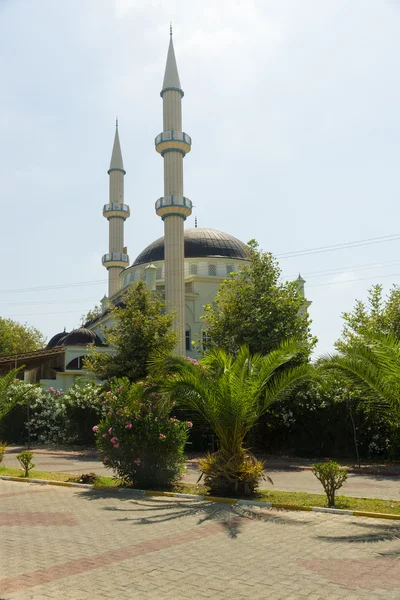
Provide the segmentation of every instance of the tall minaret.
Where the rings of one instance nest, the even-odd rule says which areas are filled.
[[[155,142],[156,149],[164,159],[164,196],[158,199],[156,203],[156,213],[164,220],[165,278],[165,295],[167,306],[167,311],[176,311],[175,327],[179,336],[179,341],[175,352],[180,355],[185,355],[185,293],[184,270],[184,220],[192,213],[192,204],[190,200],[183,196],[183,158],[191,149],[191,137],[182,131],[181,101],[184,93],[181,88],[174,51],[171,27],[169,47],[162,90],[160,94],[163,100],[163,132],[156,137]]]
[[[118,291],[121,287],[120,278],[121,271],[129,265],[129,258],[127,254],[127,249],[124,245],[124,222],[130,215],[130,209],[128,205],[124,204],[124,179],[125,173],[123,163],[118,130],[118,120],[116,120],[116,129],[109,171],[109,204],[104,205],[103,210],[103,216],[109,221],[109,253],[102,256],[102,265],[108,269],[108,296],[110,297]]]

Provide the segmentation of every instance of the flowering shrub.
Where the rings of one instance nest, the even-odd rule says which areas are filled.
[[[67,423],[67,429],[66,433],[69,443],[82,444],[94,444],[94,437],[92,429],[93,424],[98,422],[105,416],[105,408],[103,400],[103,389],[97,384],[91,382],[84,385],[77,384],[68,389],[63,395],[62,400],[66,407]]]
[[[166,399],[151,391],[150,382],[131,383],[126,379],[114,381],[110,391],[105,394],[104,401],[107,411],[105,418],[92,428],[97,438],[96,443],[105,465],[115,471],[119,478],[132,485],[144,488],[167,485],[177,480],[183,473],[185,460],[184,449],[192,423],[187,421],[181,421],[170,414],[171,404]]]

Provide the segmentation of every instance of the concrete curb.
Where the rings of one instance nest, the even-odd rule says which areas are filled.
[[[0,480],[45,485],[51,485],[65,487],[76,488],[113,493],[130,493],[134,495],[172,497],[189,499],[201,502],[211,502],[243,506],[253,506],[286,510],[291,511],[298,511],[326,513],[347,516],[365,517],[370,518],[396,520],[400,520],[400,514],[380,513],[347,510],[332,508],[314,507],[282,503],[275,503],[242,499],[227,498],[181,493],[147,490],[142,490],[131,488],[123,488],[103,486],[96,487],[92,484],[84,484],[69,482],[23,478],[8,476],[0,476]]]

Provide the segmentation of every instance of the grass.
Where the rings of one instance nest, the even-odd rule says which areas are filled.
[[[290,492],[270,490],[259,490],[254,499],[268,502],[307,506],[326,507],[327,503],[325,495],[321,494],[314,494],[303,492]],[[336,501],[336,508],[350,510],[391,514],[400,514],[400,501],[387,500],[367,498],[357,498],[346,496],[337,496]],[[79,482],[80,476],[71,475],[71,474],[32,470],[30,473],[30,478],[70,482]],[[207,496],[209,492],[206,486],[199,484],[189,484],[179,483],[167,489],[158,488],[159,491],[171,491],[179,493],[186,493]],[[110,492],[113,487],[117,487],[120,483],[117,479],[110,477],[98,475],[94,483],[95,487],[110,487]],[[4,475],[23,478],[23,471],[17,468],[6,468],[0,464],[0,475]]]

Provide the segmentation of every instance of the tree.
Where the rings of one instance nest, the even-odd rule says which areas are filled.
[[[236,353],[241,345],[249,345],[250,353],[266,354],[286,339],[295,338],[305,342],[305,354],[308,355],[316,340],[310,334],[310,320],[304,308],[305,300],[295,282],[287,282],[283,283],[279,281],[281,272],[277,262],[271,254],[259,250],[256,241],[251,241],[248,246],[249,264],[244,265],[239,272],[232,274],[230,278],[223,282],[214,302],[206,306],[204,320],[207,338],[211,338],[211,345],[222,348],[229,353]]]
[[[341,339],[338,340],[335,345],[338,351],[345,351],[350,346],[359,345],[363,337],[373,336],[377,333],[385,335],[391,334],[400,339],[400,286],[394,286],[392,287],[386,299],[383,294],[383,287],[380,285],[375,285],[370,288],[368,292],[368,298],[366,304],[358,299],[352,311],[343,313],[344,325]]]
[[[0,378],[0,423],[12,409],[17,404],[21,402],[26,394],[26,390],[25,386],[19,386],[15,387],[14,383],[20,383],[16,381],[16,376],[18,373],[19,369],[12,370],[4,376]]]
[[[199,363],[195,360],[171,356],[166,359],[163,364],[164,374],[162,388],[169,393],[179,406],[195,412],[211,427],[218,440],[218,450],[200,461],[200,466],[205,476],[205,481],[213,491],[221,493],[252,493],[263,476],[264,464],[256,459],[244,446],[245,438],[271,404],[288,395],[296,384],[310,377],[311,367],[306,363],[292,368],[280,369],[303,350],[303,345],[296,341],[286,341],[266,355],[252,354],[247,346],[241,346],[234,358],[223,349],[215,348],[208,350]]]
[[[104,380],[116,377],[127,377],[131,382],[144,378],[148,373],[148,362],[150,357],[155,351],[168,353],[172,351],[176,345],[177,337],[171,328],[175,315],[165,313],[165,302],[158,296],[153,296],[146,286],[144,282],[140,281],[123,296],[123,306],[112,308],[114,325],[104,330],[105,342],[113,347],[113,353],[105,353],[96,348],[92,350],[91,354],[85,361],[85,367],[92,372],[100,379]]]
[[[400,415],[400,340],[391,334],[384,335],[377,333],[373,335],[360,337],[357,344],[345,346],[340,354],[322,358],[319,362],[319,367],[322,371],[327,370],[334,370],[342,373],[359,388],[363,389],[366,400],[370,400],[382,410],[391,410],[399,419]]]
[[[23,325],[11,319],[5,319],[0,317],[0,354],[11,354],[31,352],[44,347],[46,340],[39,330],[26,324]]]
[[[94,320],[102,315],[102,309],[100,305],[96,305],[86,313],[81,316],[81,327],[83,326],[90,321]]]

